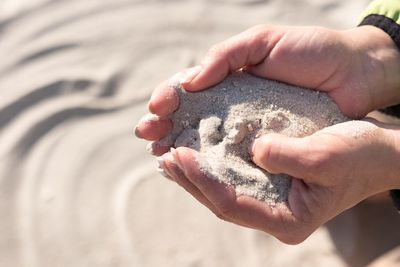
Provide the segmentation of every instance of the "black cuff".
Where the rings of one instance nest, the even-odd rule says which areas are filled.
[[[393,40],[399,49],[400,49],[400,25],[398,24],[393,20],[389,18],[382,15],[379,15],[373,14],[368,16],[363,19],[363,20],[359,25],[359,26],[366,25],[372,25],[377,27],[381,29],[387,33]]]
[[[394,206],[400,211],[400,189],[390,190],[390,195],[393,201]]]
[[[396,106],[387,107],[387,108],[380,109],[378,110],[386,114],[396,117],[400,118],[400,105],[396,105]]]
[[[359,26],[366,25],[370,25],[378,27],[384,31],[390,36],[400,50],[400,25],[393,20],[387,17],[380,15],[372,14],[365,17]],[[396,208],[396,209],[400,211],[400,189],[390,190],[390,195]],[[393,116],[400,117],[400,105],[398,105],[382,109],[380,111]]]

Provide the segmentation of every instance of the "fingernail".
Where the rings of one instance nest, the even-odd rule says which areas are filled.
[[[163,176],[171,180],[173,179],[166,173],[165,168],[165,161],[163,157],[157,157],[156,159],[158,163],[157,171]]]
[[[256,145],[256,143],[257,139],[254,139],[250,145],[248,149],[249,154],[251,158],[253,158]]]
[[[134,133],[136,137],[142,139],[142,137],[140,133],[138,128],[139,128],[137,125],[134,129]]]
[[[181,164],[180,160],[177,150],[175,148],[171,147],[170,152],[171,156],[173,157],[174,161],[178,167],[182,170],[184,170],[182,163]]]
[[[165,161],[168,161],[176,165],[176,163],[174,159],[171,154],[172,153],[166,153],[161,157],[159,157],[157,158],[160,165],[160,168],[163,169],[164,173],[167,175],[170,180],[174,181],[174,172],[171,171],[169,167],[170,164],[165,164]]]
[[[191,82],[201,71],[202,67],[199,65],[194,67],[193,67],[184,71],[182,75],[179,80],[179,83],[182,84],[186,84]]]

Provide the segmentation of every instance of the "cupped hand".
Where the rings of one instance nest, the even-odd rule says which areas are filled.
[[[262,25],[254,27],[212,47],[200,65],[183,71],[175,75],[171,80],[180,82],[185,89],[191,91],[203,90],[223,80],[228,73],[241,69],[258,76],[283,82],[294,85],[327,92],[337,104],[343,113],[352,118],[362,118],[370,111],[400,102],[400,53],[391,38],[380,29],[370,26],[365,26],[345,31],[338,31],[317,27],[291,27],[269,26]],[[156,117],[167,118],[179,105],[178,96],[170,85],[171,81],[165,81],[158,86],[153,93],[148,106],[151,113],[157,115],[149,122],[143,119],[136,129],[136,134],[140,137],[152,141],[160,139],[168,133],[169,127],[164,118],[159,126]],[[156,148],[155,154],[165,152],[165,148]]]
[[[188,148],[176,148],[159,158],[159,162],[167,177],[180,185],[220,218],[233,223],[263,231],[273,235],[283,242],[290,244],[296,244],[302,242],[318,227],[333,217],[371,195],[400,186],[400,166],[398,162],[400,155],[400,130],[395,128],[389,128],[376,122],[360,121],[351,121],[326,128],[307,137],[299,138],[292,138],[275,134],[267,135],[255,140],[252,151],[254,163],[272,173],[287,173],[293,177],[287,203],[279,203],[274,206],[243,195],[237,195],[232,187],[208,177],[200,170],[198,165],[200,154]]]
[[[152,116],[145,116],[135,129],[136,136],[152,141],[151,150],[154,155],[164,155],[160,164],[169,178],[175,181],[221,218],[245,226],[258,229],[272,234],[284,242],[293,244],[301,242],[321,224],[370,195],[399,186],[397,178],[400,174],[398,163],[393,161],[400,156],[397,131],[369,122],[350,122],[330,127],[305,138],[294,139],[276,135],[270,135],[256,140],[253,151],[253,159],[256,164],[273,173],[286,173],[295,177],[291,186],[288,203],[271,206],[247,196],[238,196],[231,187],[208,178],[200,172],[196,162],[197,153],[187,148],[179,148],[168,154],[170,147],[165,147],[158,141],[167,135],[171,129],[172,124],[168,117],[179,107],[179,98],[170,84],[177,81],[188,91],[200,91],[223,80],[228,73],[241,69],[258,76],[327,92],[337,104],[343,113],[352,118],[361,118],[372,110],[400,102],[400,75],[400,53],[388,35],[382,31],[370,26],[361,27],[346,31],[337,31],[316,27],[291,27],[257,26],[214,46],[199,66],[179,72],[171,80],[163,82],[154,91],[148,106]],[[361,123],[368,129],[360,134],[357,123]]]

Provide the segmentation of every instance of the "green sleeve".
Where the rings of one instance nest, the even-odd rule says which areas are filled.
[[[400,0],[376,0],[372,2],[362,14],[362,20],[370,15],[380,15],[390,19],[395,22],[395,23],[400,24]]]
[[[360,25],[372,25],[377,27],[381,29],[387,33],[393,40],[400,49],[400,0],[376,0],[372,2],[363,13]]]

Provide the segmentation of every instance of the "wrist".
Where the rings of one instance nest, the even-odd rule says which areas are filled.
[[[368,159],[361,165],[365,173],[361,176],[370,177],[367,180],[367,191],[373,194],[388,191],[394,189],[400,189],[400,166],[399,162],[400,158],[400,125],[382,123],[382,122],[366,119],[377,126],[374,131],[364,134],[365,139],[368,149],[368,153],[362,152]]]
[[[393,177],[394,185],[392,189],[400,189],[400,126],[398,126],[397,129],[391,130],[394,137],[393,138],[394,147],[395,155],[394,166],[394,170]]]
[[[381,180],[383,177],[385,180],[385,184],[384,191],[395,189],[400,189],[400,163],[400,126],[392,124],[381,124],[382,134],[383,139],[381,140],[386,140],[383,147],[387,148],[381,151],[380,155],[375,155],[378,157],[382,157],[386,163],[382,167]],[[380,178],[377,177],[379,181]]]
[[[361,73],[362,82],[367,83],[368,91],[370,98],[370,109],[373,110],[393,105],[400,103],[400,50],[396,45],[389,35],[382,30],[374,26],[362,26],[344,32],[352,44],[357,55],[355,60]]]

